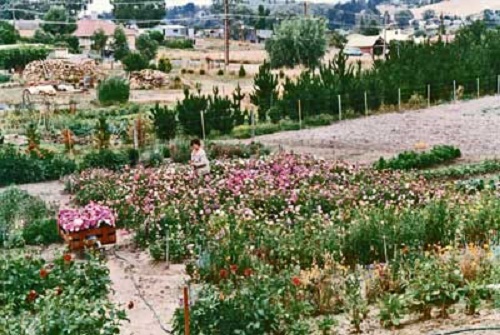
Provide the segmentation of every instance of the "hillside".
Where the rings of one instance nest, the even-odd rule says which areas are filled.
[[[434,4],[412,9],[412,11],[416,18],[422,18],[422,14],[427,10],[433,10],[439,14],[441,13],[450,15],[467,16],[482,13],[485,9],[500,10],[500,0],[478,0],[474,1],[468,0],[449,0]],[[380,5],[376,7],[382,12],[388,11],[392,15],[401,8],[391,5]]]

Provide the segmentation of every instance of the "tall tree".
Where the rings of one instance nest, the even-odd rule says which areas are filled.
[[[128,44],[127,38],[124,31],[122,27],[117,27],[115,30],[113,37],[113,42],[114,58],[117,60],[121,60],[125,57],[130,53],[130,50]]]
[[[161,20],[165,18],[166,14],[165,4],[164,0],[117,0],[116,2],[112,0],[111,3],[113,6],[113,13],[116,19],[122,21],[136,22],[139,27],[144,28],[152,27],[158,25]]]
[[[283,21],[276,31],[274,36],[266,42],[266,50],[269,55],[272,67],[275,68],[284,66],[291,67],[301,64],[313,68],[320,64],[321,58],[325,55],[327,47],[326,34],[326,25],[324,21],[313,18],[304,18]]]
[[[254,92],[250,96],[251,103],[259,107],[259,115],[264,116],[266,115],[275,102],[277,102],[278,94],[278,85],[279,83],[278,76],[273,74],[271,71],[271,64],[265,61],[259,68],[259,72],[255,75],[254,80]]]
[[[105,48],[108,40],[108,38],[105,33],[102,29],[98,29],[100,30],[95,31],[93,35],[91,37],[92,45],[92,49],[98,51],[101,55]]]
[[[43,20],[48,23],[45,23],[40,26],[45,32],[54,35],[61,35],[70,34],[75,31],[77,27],[74,18],[70,17],[67,13],[66,9],[61,7],[53,7],[44,15]]]
[[[411,21],[414,17],[413,13],[409,10],[402,10],[395,13],[395,20],[399,26],[399,27],[404,28],[408,27],[410,23],[410,19]]]
[[[20,37],[18,32],[15,28],[14,26],[9,23],[4,21],[0,21],[0,44],[15,44]]]
[[[272,26],[272,22],[269,22],[268,16],[270,15],[270,11],[269,9],[265,9],[263,5],[259,5],[258,8],[258,16],[259,18],[256,23],[255,26],[256,29],[262,29],[260,30],[271,28]]]
[[[157,41],[153,40],[149,34],[142,34],[137,38],[136,45],[137,50],[141,53],[141,55],[147,59],[149,61],[155,58],[159,46]]]

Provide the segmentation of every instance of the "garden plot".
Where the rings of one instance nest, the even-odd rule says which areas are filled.
[[[429,145],[446,144],[454,145],[460,148],[466,160],[477,160],[494,157],[500,154],[500,137],[497,132],[500,127],[500,99],[496,96],[469,101],[437,106],[424,110],[376,115],[358,119],[342,121],[329,126],[299,131],[284,132],[258,137],[257,140],[265,144],[277,147],[281,146],[287,149],[303,153],[316,154],[320,156],[338,159],[344,159],[354,162],[371,162],[376,160],[381,156],[390,156],[405,150],[411,150],[418,142],[423,142]]]

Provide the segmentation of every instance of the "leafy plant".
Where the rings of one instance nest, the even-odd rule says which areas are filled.
[[[427,168],[448,162],[461,157],[461,153],[459,149],[452,146],[446,146],[435,146],[428,152],[419,153],[412,151],[403,152],[396,157],[386,161],[384,158],[380,158],[378,162],[375,165],[377,169],[392,169],[399,170],[420,169]]]
[[[99,118],[94,131],[94,140],[96,148],[100,150],[102,149],[106,149],[110,146],[110,142],[111,134],[110,127],[107,121],[106,117],[103,116]]]
[[[112,170],[118,170],[122,168],[129,163],[129,157],[125,154],[121,152],[117,152],[107,149],[103,149],[96,151],[92,151],[84,155],[80,164],[79,167],[80,170],[84,170],[94,168],[104,168]]]
[[[167,106],[161,107],[158,102],[154,108],[150,108],[151,115],[150,115],[157,138],[163,141],[167,141],[175,138],[177,130],[176,110],[170,110]]]
[[[241,79],[242,78],[246,77],[246,71],[243,65],[241,65],[239,70],[238,75]]]
[[[98,87],[98,99],[101,104],[106,106],[109,105],[125,103],[129,100],[130,92],[130,88],[129,83],[122,79],[116,77],[112,77],[103,81]]]
[[[53,219],[46,218],[42,219],[39,219],[30,223],[31,224],[26,225],[22,232],[23,239],[27,245],[48,245],[61,242],[61,238],[57,228],[57,222]]]
[[[163,72],[166,73],[170,73],[172,69],[172,65],[169,58],[161,58],[159,61],[158,66],[158,70]]]
[[[387,294],[381,299],[380,308],[380,312],[379,317],[382,325],[387,328],[395,328],[399,327],[402,319],[405,313],[406,306],[405,305],[404,296],[396,294]]]
[[[141,54],[137,52],[131,52],[126,55],[122,60],[123,65],[125,70],[130,72],[135,71],[140,71],[149,67],[149,60]]]

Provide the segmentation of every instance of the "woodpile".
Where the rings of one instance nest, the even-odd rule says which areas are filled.
[[[48,81],[61,82],[65,82],[75,84],[79,84],[87,76],[91,78],[96,83],[101,76],[101,74],[94,60],[89,59],[80,61],[74,61],[58,59],[54,59],[52,60],[47,60],[33,61],[27,65],[23,73],[23,78],[30,84],[35,84]]]
[[[169,84],[168,75],[160,71],[148,69],[144,69],[144,70],[132,72],[130,75],[130,88],[134,90],[146,89],[151,89],[160,88]]]

